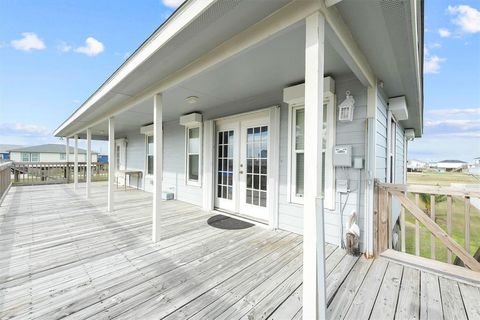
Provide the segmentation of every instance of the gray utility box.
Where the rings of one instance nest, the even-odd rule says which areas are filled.
[[[336,167],[352,167],[352,146],[350,145],[338,145],[334,147],[333,154],[333,165]]]

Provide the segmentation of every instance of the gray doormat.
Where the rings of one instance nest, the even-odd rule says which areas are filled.
[[[210,226],[221,229],[232,230],[237,230],[249,228],[253,226],[254,226],[254,224],[239,220],[223,215],[219,214],[212,217],[207,220],[207,222]]]

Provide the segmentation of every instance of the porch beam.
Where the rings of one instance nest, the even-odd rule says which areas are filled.
[[[299,0],[293,1],[262,20],[251,26],[218,46],[183,68],[169,75],[137,95],[130,98],[123,103],[119,104],[116,109],[105,113],[105,115],[97,121],[89,126],[94,126],[102,122],[107,118],[121,113],[132,107],[132,106],[153,96],[159,92],[163,92],[176,85],[216,65],[261,42],[269,38],[273,35],[304,19],[311,14],[321,9],[322,5],[325,8],[322,1],[304,1]],[[84,131],[86,127],[82,127],[79,132]]]
[[[115,156],[115,120],[113,116],[108,119],[108,135],[109,139],[108,148],[108,159],[109,163],[108,168],[108,195],[107,212],[113,212],[114,208],[114,192],[115,170],[116,165]]]
[[[86,173],[86,197],[88,200],[90,196],[91,184],[91,169],[92,163],[91,158],[92,154],[91,151],[91,143],[92,135],[91,128],[87,128],[87,134],[86,132],[87,140],[87,146]]]
[[[162,94],[159,93],[154,96],[154,104],[153,108],[154,120],[153,132],[154,146],[154,178],[153,201],[152,224],[152,241],[155,243],[159,241],[161,237],[161,231],[160,227],[161,215],[162,188],[163,164],[163,130],[162,126],[163,116],[163,105]]]
[[[78,135],[75,135],[74,138],[74,189],[76,192],[78,185]]]
[[[324,67],[325,17],[318,11],[306,18],[305,76],[305,133],[305,144],[309,148],[305,148],[304,161],[304,182],[305,186],[304,201],[303,282],[303,319],[326,319],[326,281],[324,239],[322,180],[323,103],[324,97],[323,87]]]
[[[346,24],[337,8],[333,6],[327,7],[325,3],[319,1],[322,6],[321,10],[324,15],[329,27],[333,32],[329,33],[328,41],[342,58],[356,76],[364,86],[371,87],[375,87],[375,75],[367,59],[359,47],[351,33],[350,29]]]

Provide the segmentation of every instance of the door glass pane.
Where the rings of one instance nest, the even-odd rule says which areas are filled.
[[[246,148],[247,152],[246,159],[246,191],[246,203],[258,206],[266,207],[267,187],[267,179],[268,137],[268,126],[259,126],[257,127],[248,128],[246,132],[247,136],[246,142],[247,144]]]
[[[217,140],[218,148],[217,157],[218,161],[217,170],[217,197],[225,199],[232,200],[233,196],[233,154],[234,132],[233,130],[227,130],[225,131],[219,131],[217,134]],[[197,166],[198,169],[198,163]]]

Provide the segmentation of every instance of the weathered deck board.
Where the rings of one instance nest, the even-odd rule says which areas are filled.
[[[207,221],[213,214],[201,211],[198,207],[178,201],[162,202],[162,240],[156,244],[151,243],[151,195],[137,190],[115,190],[115,213],[106,213],[106,183],[94,183],[91,200],[85,200],[82,187],[75,193],[69,185],[13,187],[0,207],[0,319],[112,319],[154,318],[179,319],[302,319],[302,236],[283,231],[273,231],[257,226],[241,230],[223,230],[208,225]],[[367,319],[390,319],[414,316],[429,319],[453,316],[473,319],[479,317],[480,288],[400,265],[382,258],[373,261],[347,255],[345,251],[331,244],[326,244],[326,263],[328,311],[331,318]],[[440,308],[438,301],[444,302],[444,309]]]

